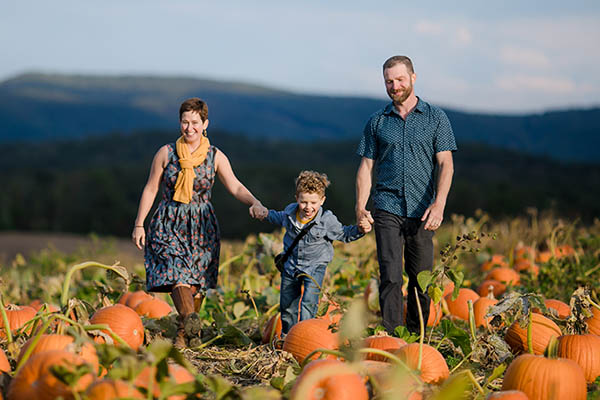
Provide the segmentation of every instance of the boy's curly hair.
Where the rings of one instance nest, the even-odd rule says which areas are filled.
[[[326,174],[319,173],[314,171],[305,170],[301,172],[298,176],[295,181],[296,185],[296,195],[302,192],[311,193],[318,193],[322,198],[325,194],[325,189],[331,184]]]

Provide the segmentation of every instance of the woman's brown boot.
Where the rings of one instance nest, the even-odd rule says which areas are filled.
[[[191,287],[186,286],[177,286],[172,289],[171,295],[174,304],[179,314],[178,321],[177,338],[176,336],[175,345],[179,347],[185,347],[187,342],[191,340],[198,342],[199,337],[201,330],[201,321],[194,309],[194,300]]]

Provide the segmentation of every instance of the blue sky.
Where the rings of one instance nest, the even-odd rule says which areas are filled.
[[[416,2],[388,1],[249,1],[135,0],[128,1],[35,0],[3,2],[0,8],[0,81],[29,71],[88,74],[182,76],[255,83],[296,92],[333,95],[352,95],[385,98],[380,66],[390,55],[403,54],[412,57],[418,75],[415,87],[417,94],[436,104],[469,111],[515,113],[600,105],[600,45],[600,1],[511,1],[495,2],[470,0],[457,2],[439,1]]]

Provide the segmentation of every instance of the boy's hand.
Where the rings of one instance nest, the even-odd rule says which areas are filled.
[[[249,210],[251,217],[262,220],[267,217],[268,213],[268,209],[265,207],[259,202],[252,205]]]
[[[371,231],[372,229],[372,225],[369,221],[368,218],[362,218],[359,222],[358,226],[361,233],[367,233]]]

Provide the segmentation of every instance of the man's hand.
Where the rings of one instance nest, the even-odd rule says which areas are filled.
[[[357,209],[356,212],[356,218],[357,224],[363,233],[366,233],[370,231],[374,222],[374,220],[369,211],[365,209]]]
[[[434,231],[439,228],[443,220],[444,205],[439,204],[435,202],[427,208],[421,220],[422,221],[426,221],[424,229]]]

